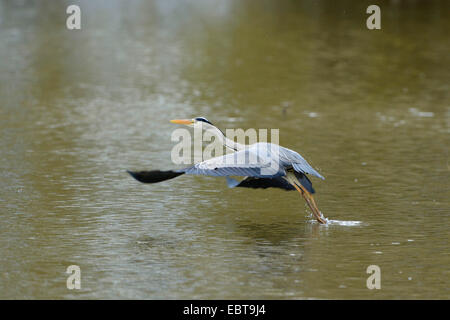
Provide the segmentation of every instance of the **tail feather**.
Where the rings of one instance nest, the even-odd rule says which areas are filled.
[[[172,179],[179,176],[180,175],[184,174],[184,172],[168,171],[152,170],[154,171],[127,171],[129,174],[137,180],[143,183],[155,183],[167,180]]]

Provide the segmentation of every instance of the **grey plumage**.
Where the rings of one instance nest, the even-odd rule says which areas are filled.
[[[293,170],[300,183],[310,192],[314,193],[311,182],[306,176],[307,173],[323,179],[325,178],[312,168],[306,160],[295,151],[282,147],[268,143],[258,143],[247,147],[240,151],[209,159],[187,168],[169,171],[150,171],[128,172],[139,181],[146,183],[153,183],[171,179],[183,174],[214,176],[243,176],[247,178],[238,183],[228,180],[229,186],[236,187],[264,188],[273,187],[281,188],[287,190],[294,190],[296,189],[281,177],[286,176],[286,170]]]
[[[177,170],[163,171],[156,170],[150,171],[128,172],[138,181],[146,183],[153,183],[171,179],[183,174],[214,176],[227,176],[228,186],[233,187],[261,188],[265,189],[272,187],[287,190],[298,190],[312,211],[317,221],[323,224],[327,222],[318,208],[312,195],[315,192],[310,181],[307,176],[309,174],[324,179],[301,155],[294,151],[271,143],[257,143],[250,145],[244,145],[227,138],[220,129],[214,126],[205,118],[199,117],[192,119],[171,120],[171,122],[196,127],[200,126],[203,130],[210,130],[226,148],[233,151],[233,153],[215,157],[201,162],[187,168]],[[245,177],[242,181],[232,180],[229,176],[241,176]]]
[[[280,177],[286,175],[286,169],[291,168],[297,172],[305,174],[310,174],[322,179],[325,178],[311,167],[305,159],[295,151],[276,145],[269,143],[257,143],[252,145],[248,146],[243,150],[206,160],[191,167],[179,170],[178,172],[183,172],[187,174],[215,176],[247,176],[261,178],[271,178]]]

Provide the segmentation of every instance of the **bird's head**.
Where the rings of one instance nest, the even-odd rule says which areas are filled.
[[[206,129],[205,127],[213,126],[212,123],[205,118],[203,117],[195,117],[197,118],[189,119],[180,119],[170,120],[170,122],[177,124],[181,124],[186,125],[192,127],[203,126],[204,129]]]

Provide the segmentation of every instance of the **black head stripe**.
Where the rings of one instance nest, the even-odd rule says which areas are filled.
[[[212,125],[212,123],[205,118],[203,117],[199,117],[195,118],[195,120],[204,122]]]

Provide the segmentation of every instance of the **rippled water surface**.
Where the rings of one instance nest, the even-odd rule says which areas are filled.
[[[0,7],[0,298],[76,298],[314,299],[449,299],[449,120],[449,4],[444,1],[379,1],[382,11],[382,30],[369,31],[365,24],[367,3],[363,1],[165,1],[76,1],[82,9],[82,30],[66,30],[66,3],[62,1],[3,1]],[[221,128],[279,128],[280,144],[300,152],[327,180],[313,179],[317,203],[331,223],[324,226],[315,223],[299,193],[279,190],[228,189],[224,178],[184,176],[155,185],[142,185],[126,174],[127,169],[171,169],[172,125],[168,119],[204,116]],[[81,267],[81,290],[67,290],[65,269],[72,263]],[[378,265],[381,269],[381,290],[367,290],[367,266]]]

